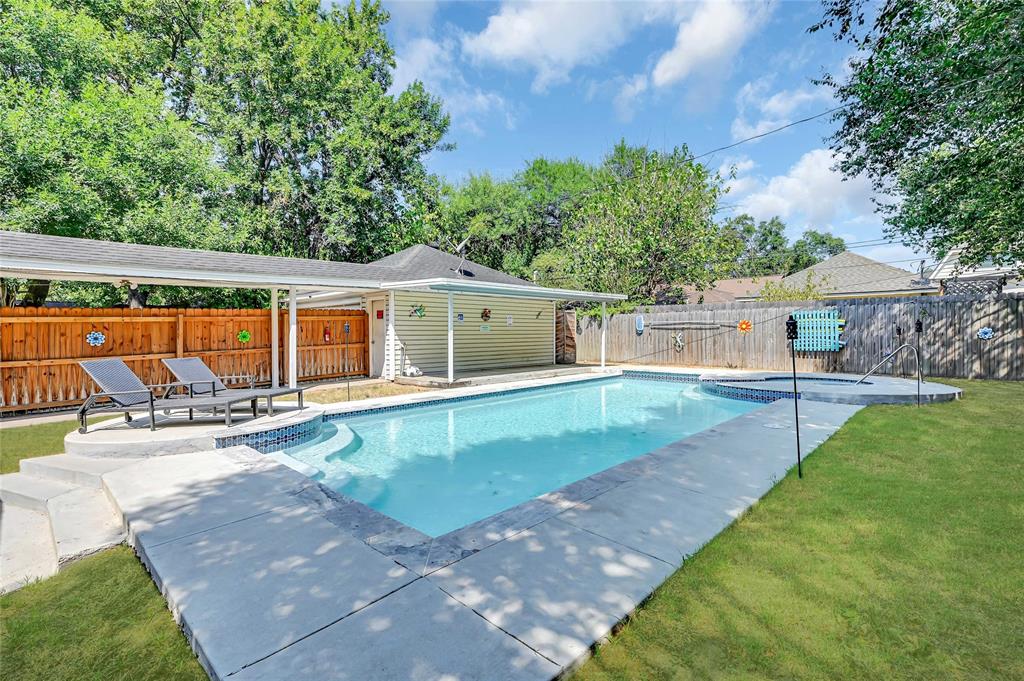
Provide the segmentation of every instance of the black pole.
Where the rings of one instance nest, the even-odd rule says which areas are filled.
[[[915,322],[915,330],[916,354],[915,358],[917,365],[917,406],[921,407],[921,384],[922,380],[921,353],[921,335],[923,331],[923,323],[919,316]]]
[[[793,397],[795,420],[796,446],[798,469],[798,478],[802,479],[802,465],[800,439],[799,424],[798,391],[795,357],[795,342],[798,336],[797,322],[791,314],[786,323],[787,338],[790,342],[792,365],[793,393]]]

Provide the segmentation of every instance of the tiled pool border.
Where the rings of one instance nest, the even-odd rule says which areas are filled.
[[[348,419],[451,403],[479,400],[492,397],[524,393],[597,381],[606,381],[621,377],[631,379],[676,382],[702,385],[702,390],[714,395],[726,398],[765,403],[789,397],[790,392],[724,386],[720,383],[765,381],[757,376],[741,377],[729,377],[711,376],[705,379],[698,373],[666,372],[626,369],[619,374],[599,375],[578,381],[530,386],[448,397],[385,406],[369,407],[331,414],[324,414],[322,418],[264,431],[215,438],[216,448],[245,445],[264,453],[298,445],[316,438],[319,434],[323,422],[336,422]]]

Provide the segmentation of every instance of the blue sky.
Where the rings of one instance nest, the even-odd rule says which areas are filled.
[[[453,123],[447,141],[455,143],[456,150],[431,154],[429,168],[453,181],[481,172],[507,178],[537,156],[598,161],[618,139],[662,149],[684,144],[698,154],[835,107],[830,91],[811,82],[825,71],[841,72],[851,48],[835,43],[828,32],[806,33],[822,12],[818,2],[702,0],[689,1],[437,2],[430,0],[384,0],[393,17],[387,29],[397,54],[396,89],[418,79],[444,101]],[[808,227],[829,231],[855,242],[883,236],[881,222],[873,211],[871,188],[865,180],[844,181],[831,168],[835,162],[825,139],[835,126],[825,117],[703,159],[711,167],[738,173],[724,202],[726,212],[747,212],[762,220],[778,214],[789,226],[791,239]],[[867,256],[888,262],[914,256],[912,251],[898,244],[854,249]],[[914,263],[893,263],[914,270]]]

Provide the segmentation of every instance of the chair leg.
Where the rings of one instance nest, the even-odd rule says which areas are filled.
[[[251,399],[251,406],[252,414],[254,418],[258,418],[258,406],[257,399]]]
[[[267,405],[268,415],[272,415],[274,414],[273,403],[273,399],[270,395],[267,398]]]
[[[300,390],[298,393],[298,405],[300,410],[304,408],[303,395],[303,391]]]
[[[150,428],[151,432],[156,430],[155,423],[155,408],[154,401],[152,393],[150,393],[149,400],[149,406]]]
[[[229,428],[232,424],[232,411],[230,403],[225,409],[225,423]]]
[[[124,412],[124,419],[126,423],[130,423],[132,420],[132,418],[129,412]]]
[[[189,421],[195,420],[194,419],[194,410],[193,408],[189,408],[188,412],[189,416],[188,415]]]

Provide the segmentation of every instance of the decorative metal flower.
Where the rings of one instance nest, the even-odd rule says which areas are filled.
[[[491,316],[491,310],[488,308],[484,308],[481,313],[481,319],[485,322],[490,320]]]
[[[990,340],[995,337],[995,331],[990,327],[984,327],[977,332],[977,337],[982,340]]]
[[[92,331],[86,335],[85,339],[88,345],[92,347],[98,347],[104,344],[106,340],[105,334],[99,331]]]
[[[421,304],[411,306],[409,316],[412,317],[423,318],[425,315],[425,306]]]
[[[237,335],[236,338],[239,342],[244,344],[250,342],[252,337],[250,331],[246,329],[242,329]]]
[[[673,337],[674,341],[674,347],[677,352],[681,352],[684,347],[684,340],[683,333],[680,331]]]
[[[737,326],[738,331],[743,334],[749,333],[752,329],[752,321],[744,319],[739,322]]]

